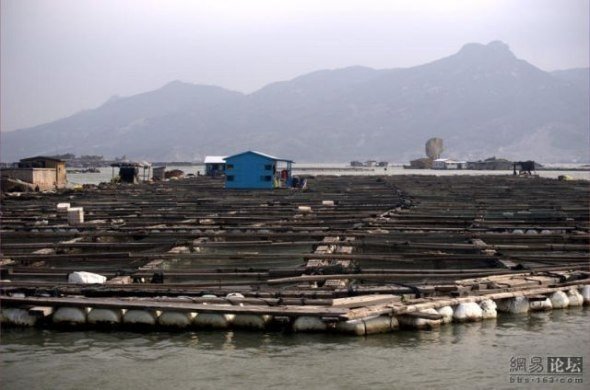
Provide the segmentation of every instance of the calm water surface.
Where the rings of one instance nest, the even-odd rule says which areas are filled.
[[[349,164],[342,163],[338,164],[295,164],[292,172],[296,175],[303,174],[320,175],[324,174],[331,175],[435,175],[439,176],[456,175],[512,175],[512,170],[506,171],[487,171],[465,170],[439,170],[405,169],[400,166],[391,166],[386,169],[377,167],[363,170],[342,170],[342,168],[350,168]],[[97,184],[101,182],[109,182],[113,176],[113,172],[112,168],[100,168],[100,173],[68,174],[68,181],[72,184]],[[538,171],[537,174],[542,177],[556,179],[558,176],[566,174],[576,179],[590,180],[590,171]],[[202,165],[188,166],[179,166],[169,165],[165,170],[179,169],[188,174],[204,174],[204,168]],[[572,167],[578,167],[582,164],[568,164]],[[140,171],[140,177],[143,178],[143,171]],[[118,170],[115,169],[114,174],[118,174]],[[302,171],[297,169],[302,167]],[[315,168],[310,171],[309,168]]]
[[[135,333],[125,332],[65,332],[31,329],[2,331],[0,347],[1,360],[0,385],[1,389],[169,389],[276,388],[299,389],[315,388],[330,389],[412,389],[436,388],[453,389],[476,388],[480,389],[545,388],[566,389],[587,388],[590,381],[589,353],[590,347],[590,309],[568,309],[522,316],[504,315],[496,321],[443,327],[437,331],[404,331],[367,337],[241,332]],[[584,384],[529,385],[509,383],[510,359],[514,356],[584,356]]]

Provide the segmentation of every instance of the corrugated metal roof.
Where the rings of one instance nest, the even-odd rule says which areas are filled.
[[[206,156],[204,162],[206,164],[224,164],[226,156]]]
[[[235,157],[243,154],[250,153],[256,154],[269,159],[279,161],[289,162],[293,163],[293,161],[289,159],[287,159],[276,157],[271,155],[256,151],[248,151],[240,153],[230,156],[226,157],[226,159],[234,158]]]

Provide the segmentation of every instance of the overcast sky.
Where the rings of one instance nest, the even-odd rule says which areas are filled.
[[[410,0],[406,1],[284,0],[215,0],[211,1],[143,0],[1,0],[1,130],[5,131],[32,126],[73,114],[83,109],[97,107],[113,95],[127,96],[157,88],[173,80],[215,85],[248,93],[274,81],[286,80],[314,70],[361,65],[377,68],[409,67],[453,54],[468,42],[505,41],[517,56],[545,70],[589,67],[589,0]]]

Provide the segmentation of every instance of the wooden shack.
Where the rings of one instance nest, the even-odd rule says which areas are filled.
[[[48,190],[58,188],[64,188],[67,183],[67,175],[65,161],[57,158],[42,156],[27,158],[20,160],[16,168],[8,168],[2,169],[1,173],[3,181],[15,180],[24,182],[30,185],[30,187],[36,190]]]

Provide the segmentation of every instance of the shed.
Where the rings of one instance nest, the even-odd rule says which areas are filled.
[[[8,168],[2,169],[1,174],[3,182],[7,182],[13,180],[24,182],[29,184],[32,188],[40,190],[46,190],[65,187],[67,183],[67,174],[64,160],[51,157],[37,156],[20,160],[16,168]]]
[[[450,170],[465,169],[467,168],[467,162],[465,161],[459,161],[448,159],[435,159],[433,162],[432,168],[435,169],[446,169]]]
[[[113,178],[114,176],[114,168],[117,167],[119,168],[119,178],[121,182],[129,183],[133,183],[135,184],[139,182],[139,168],[143,168],[143,180],[146,181],[146,170],[148,179],[150,175],[151,165],[149,162],[144,161],[140,162],[121,161],[111,164],[111,166],[113,169]]]
[[[293,161],[288,159],[280,158],[254,151],[247,151],[242,153],[230,156],[225,158],[225,171],[226,175],[225,188],[232,189],[269,189],[285,187],[290,187],[292,182],[292,167]]]
[[[206,156],[204,161],[205,165],[205,175],[214,177],[223,174],[225,170],[225,156]]]

